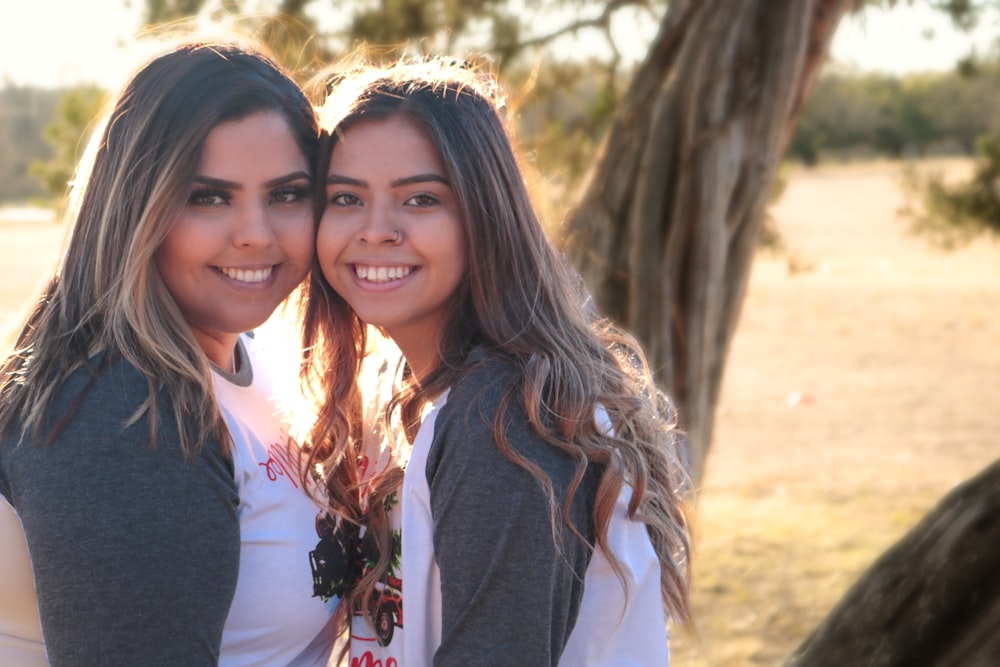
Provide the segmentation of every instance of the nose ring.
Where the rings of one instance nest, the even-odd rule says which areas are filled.
[[[394,234],[394,237],[389,241],[394,244],[400,242],[401,240],[401,233],[399,229],[398,228],[393,230]]]

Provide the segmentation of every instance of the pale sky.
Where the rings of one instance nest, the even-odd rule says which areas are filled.
[[[109,88],[116,88],[144,55],[132,48],[140,14],[137,9],[127,9],[123,0],[0,0],[0,86],[8,81],[21,85],[29,84],[49,87],[94,81]],[[865,70],[876,70],[896,74],[916,70],[921,71],[946,69],[965,53],[972,39],[981,51],[990,48],[992,36],[1000,34],[1000,27],[994,19],[970,37],[955,31],[944,17],[922,7],[901,6],[889,12],[871,12],[860,18],[849,17],[839,28],[832,51],[832,59]],[[132,5],[140,5],[142,0],[133,0]],[[927,39],[928,30],[934,37]]]

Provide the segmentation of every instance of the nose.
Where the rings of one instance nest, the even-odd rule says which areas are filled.
[[[272,244],[275,238],[274,231],[267,207],[264,203],[253,202],[245,204],[235,219],[235,226],[233,232],[233,245],[237,247],[266,247]]]
[[[400,239],[400,233],[394,217],[392,203],[375,201],[365,208],[364,219],[358,233],[358,238],[362,243],[387,245],[397,243]]]

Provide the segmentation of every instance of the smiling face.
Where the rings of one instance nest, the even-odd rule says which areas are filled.
[[[324,277],[365,322],[382,327],[395,341],[418,377],[432,370],[438,362],[438,347],[451,298],[466,274],[466,252],[461,210],[444,171],[440,155],[420,125],[405,115],[396,114],[383,119],[361,121],[349,127],[333,148],[326,184],[327,203],[317,237],[317,254]]]
[[[283,116],[273,112],[260,112],[238,120],[219,124],[207,135],[185,207],[156,252],[156,264],[163,281],[207,356],[220,367],[227,367],[239,334],[261,325],[307,274],[314,247],[309,165]]]

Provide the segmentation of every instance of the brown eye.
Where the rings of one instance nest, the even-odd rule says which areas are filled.
[[[426,193],[420,193],[422,194],[415,195],[407,199],[404,203],[405,205],[421,207],[430,207],[440,202],[436,197]]]
[[[188,204],[195,206],[216,206],[226,204],[230,201],[231,197],[230,193],[220,190],[204,188],[195,190],[189,195]]]
[[[356,195],[349,193],[336,193],[330,199],[330,203],[336,206],[344,207],[353,206],[361,206],[361,200]]]
[[[285,187],[277,190],[272,193],[272,201],[282,204],[291,204],[299,202],[308,196],[308,192],[305,188],[299,187]]]

